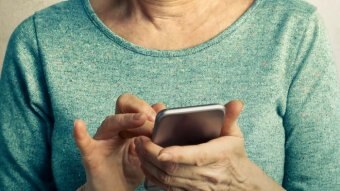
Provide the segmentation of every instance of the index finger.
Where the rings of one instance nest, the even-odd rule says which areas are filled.
[[[117,101],[116,102],[116,114],[123,113],[143,113],[146,115],[147,115],[148,120],[152,121],[152,123],[155,119],[156,113],[154,110],[148,103],[141,99],[131,94],[126,93],[118,97]]]
[[[118,136],[119,132],[130,129],[132,129],[140,127],[145,123],[146,119],[146,118],[145,114],[141,113],[134,114],[130,113],[128,114],[118,114],[106,117],[106,118],[98,129],[94,137],[95,139],[99,140],[103,139],[107,139]]]

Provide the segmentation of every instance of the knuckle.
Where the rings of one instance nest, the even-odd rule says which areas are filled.
[[[126,119],[125,115],[124,117],[116,115],[115,115],[113,123],[114,121],[115,125],[116,123],[118,127],[119,126],[123,125],[126,120]]]
[[[208,161],[208,156],[206,152],[205,151],[201,151],[203,152],[195,159],[195,165],[199,167],[203,166],[208,162],[207,159]]]
[[[178,164],[176,164],[178,163],[168,162],[164,164],[163,168],[166,173],[171,175],[175,173],[178,168]]]
[[[194,161],[195,165],[199,167],[218,162],[226,160],[228,157],[224,152],[216,153],[213,154],[206,150],[201,150],[200,149],[199,154],[195,159]]]
[[[122,123],[123,119],[121,116],[122,115],[113,115],[110,119],[108,123],[108,124],[113,125],[114,124],[118,125]]]
[[[171,179],[172,179],[170,175],[169,177],[169,175],[165,173],[161,173],[159,176],[160,181],[164,184],[167,185],[171,183]]]
[[[128,117],[130,116],[123,114],[116,114],[114,115],[113,115],[106,117],[101,126],[105,129],[109,128],[113,128],[120,127],[124,126],[129,118]]]
[[[214,176],[208,175],[209,176],[205,176],[204,179],[208,182],[214,184],[219,184],[220,182],[220,180]]]
[[[200,183],[196,184],[195,190],[200,191],[217,191],[217,184],[213,184],[209,182],[198,182]]]
[[[101,129],[105,128],[110,125],[111,121],[113,117],[111,114],[110,116],[106,116],[105,119],[104,119],[99,127],[99,129]]]
[[[184,155],[186,154],[183,154],[182,147],[183,146],[171,146],[171,148],[167,149],[166,148],[167,152],[168,152],[173,154],[172,158],[173,157],[172,161],[176,162],[180,162],[178,163],[185,161],[185,159],[188,157]]]
[[[202,170],[201,170],[199,174],[198,174],[201,179],[208,184],[215,185],[219,183],[220,182],[219,179],[226,174],[222,173],[217,169],[209,167],[210,168],[205,168]]]
[[[192,190],[199,191],[205,191],[209,190],[207,188],[207,183],[205,182],[199,182],[191,180],[189,180],[188,184]]]

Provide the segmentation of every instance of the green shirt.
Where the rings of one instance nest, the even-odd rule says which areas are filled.
[[[323,26],[314,7],[300,0],[257,0],[246,13],[227,29],[208,41],[191,48],[181,50],[167,51],[146,49],[131,43],[111,32],[99,19],[95,14],[87,0],[70,0],[55,5],[34,14],[17,27],[10,40],[4,62],[0,85],[0,188],[6,190],[74,190],[85,182],[85,175],[80,156],[72,135],[73,121],[78,118],[84,119],[88,124],[90,133],[94,134],[97,128],[106,116],[114,114],[115,108],[115,101],[119,95],[127,92],[137,95],[150,103],[163,102],[169,107],[174,107],[216,103],[223,104],[233,99],[241,99],[245,104],[239,123],[245,136],[246,148],[249,158],[253,161],[277,182],[289,190],[340,190],[339,146],[340,142],[340,104],[335,65],[332,59]]]

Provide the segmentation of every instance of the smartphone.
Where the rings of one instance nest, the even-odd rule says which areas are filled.
[[[205,105],[195,106],[176,108],[166,109],[159,112],[156,117],[155,124],[152,134],[152,141],[156,144],[163,147],[167,147],[177,145],[179,146],[192,145],[203,143],[220,136],[221,130],[223,126],[224,120],[225,110],[223,105],[215,104]],[[144,184],[145,188],[149,191],[161,191],[162,189],[158,187],[151,182],[146,180]]]

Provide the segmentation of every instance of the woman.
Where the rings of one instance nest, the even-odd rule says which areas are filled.
[[[336,84],[335,66],[332,61],[322,25],[314,7],[298,0],[248,0],[240,1],[222,0],[211,2],[200,0],[136,0],[132,1],[104,0],[72,0],[56,5],[37,13],[22,23],[13,34],[8,47],[1,79],[0,146],[1,158],[0,187],[8,189],[41,190],[74,190],[78,188],[86,190],[135,190],[145,177],[167,190],[337,190],[340,172],[337,160],[340,155],[338,147],[340,119],[338,88]],[[238,101],[232,101],[226,104],[226,120],[220,137],[202,145],[162,148],[152,143],[148,137],[152,127],[155,114],[164,107],[160,102],[164,102],[171,107],[195,105],[210,103],[224,103],[234,99],[242,100],[245,106],[239,118],[243,105]],[[76,120],[73,134],[73,121],[80,118],[85,121],[93,138],[87,133],[84,122]],[[80,159],[84,161],[85,173]],[[147,103],[159,103],[151,106]],[[117,104],[113,101],[119,97]],[[124,92],[131,92],[134,96]]]

